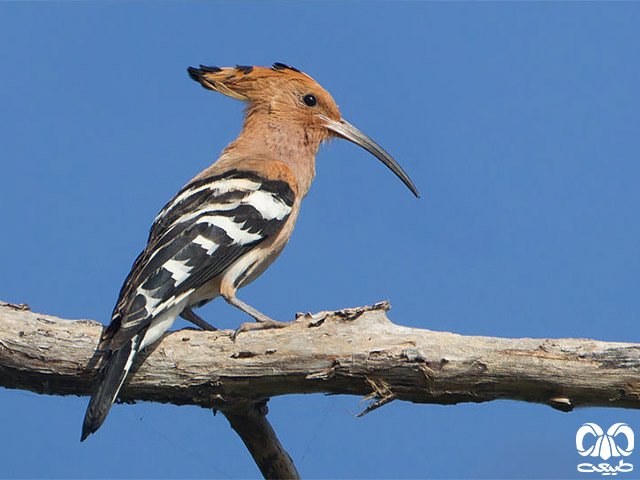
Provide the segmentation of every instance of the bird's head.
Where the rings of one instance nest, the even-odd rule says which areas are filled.
[[[304,128],[310,141],[317,145],[334,137],[344,138],[364,148],[382,162],[400,178],[416,197],[420,196],[408,175],[386,151],[365,134],[342,118],[340,111],[332,96],[311,77],[297,69],[281,63],[275,63],[271,68],[246,66],[226,67],[210,67],[201,65],[199,68],[189,67],[188,72],[191,78],[201,84],[204,88],[216,91],[231,97],[248,103],[247,110],[249,114],[253,112],[267,112],[270,126],[277,128],[287,122],[292,122]]]

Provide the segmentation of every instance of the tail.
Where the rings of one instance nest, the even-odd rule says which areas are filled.
[[[114,402],[131,367],[134,357],[139,351],[143,333],[138,333],[120,349],[109,352],[106,363],[100,372],[96,387],[90,401],[84,419],[81,438],[82,442],[91,434],[97,431],[103,423],[107,416],[111,407]]]

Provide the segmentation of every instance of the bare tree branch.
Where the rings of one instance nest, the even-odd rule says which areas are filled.
[[[209,332],[186,329],[168,334],[155,348],[138,356],[132,373],[120,396],[123,401],[144,400],[182,405],[189,404],[224,410],[239,404],[253,404],[277,395],[319,392],[367,396],[373,402],[369,411],[393,400],[445,404],[509,399],[543,403],[565,412],[580,406],[640,407],[640,345],[580,339],[509,339],[469,336],[404,327],[391,323],[386,316],[387,304],[381,303],[374,306],[299,317],[289,328],[242,333],[234,344],[230,331]],[[73,321],[36,313],[5,304],[0,307],[0,386],[56,395],[88,395],[101,357],[95,352],[102,324],[88,320]]]
[[[231,331],[208,332],[185,329],[166,335],[160,343],[137,356],[131,373],[120,394],[120,399],[127,402],[141,400],[220,409],[243,440],[266,478],[298,478],[298,472],[265,417],[267,399],[278,395],[319,392],[365,396],[371,402],[360,416],[396,400],[423,403],[449,404],[507,399],[543,403],[562,411],[584,406],[640,408],[640,345],[581,339],[509,339],[460,335],[399,326],[390,322],[386,315],[388,304],[383,302],[373,306],[312,315],[300,315],[288,328],[242,333],[234,343]],[[28,306],[0,303],[0,386],[56,395],[89,395],[102,354],[95,352],[103,325],[89,320],[68,320],[29,311]]]
[[[258,403],[236,409],[228,409],[223,412],[233,429],[242,439],[259,468],[265,479],[300,479],[299,475],[291,458],[281,445],[272,427],[266,419],[267,409],[266,400]]]

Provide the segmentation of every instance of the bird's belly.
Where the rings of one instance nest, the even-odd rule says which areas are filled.
[[[272,251],[245,271],[241,280],[237,284],[237,288],[241,288],[249,284],[259,277],[277,258],[283,251],[286,244],[285,242],[276,250]]]
[[[290,215],[285,225],[279,233],[245,255],[237,262],[224,272],[221,288],[224,293],[230,293],[249,284],[260,276],[278,257],[282,252],[289,240],[299,212],[299,202],[296,202]]]
[[[236,290],[247,285],[260,276],[280,254],[287,242],[283,242],[279,245],[266,245],[253,249],[242,257],[223,273],[220,286],[220,293],[233,296]]]
[[[221,276],[219,276],[207,282],[190,295],[188,301],[188,307],[198,308],[206,304],[220,295],[220,288]]]

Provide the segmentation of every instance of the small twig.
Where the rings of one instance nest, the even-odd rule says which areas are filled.
[[[367,378],[366,380],[372,388],[372,392],[363,399],[368,400],[377,399],[377,400],[368,405],[363,411],[355,415],[355,417],[359,418],[391,402],[396,399],[396,395],[391,390],[388,385],[384,381],[380,380],[375,381]]]
[[[395,395],[391,394],[391,395],[382,398],[374,402],[367,406],[364,410],[354,416],[359,418],[391,402],[396,399]]]

